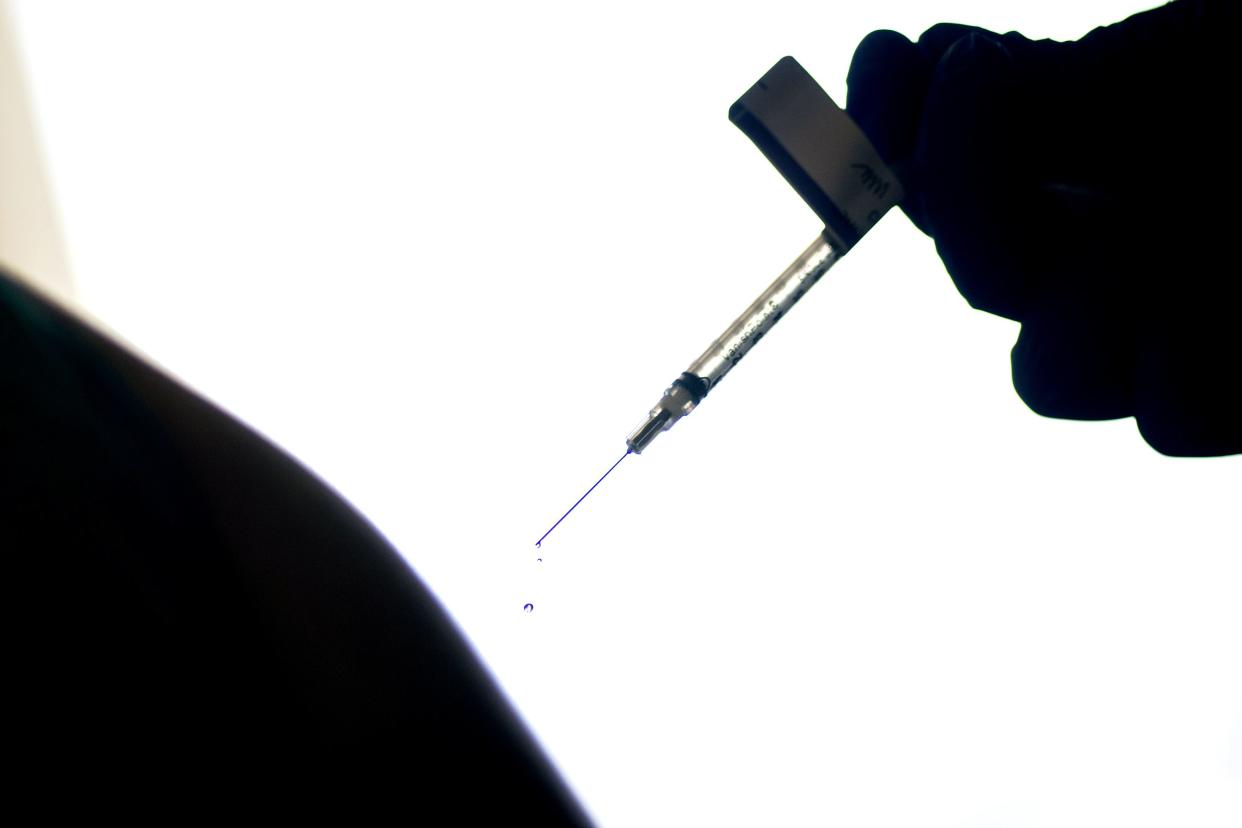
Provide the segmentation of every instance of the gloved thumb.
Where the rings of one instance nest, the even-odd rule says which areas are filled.
[[[881,30],[870,33],[857,47],[847,75],[848,88],[846,109],[909,192],[918,190],[919,184],[914,179],[916,172],[912,163],[919,131],[924,102],[931,80],[933,64],[924,50],[896,31]],[[929,232],[912,198],[901,206],[921,230]]]

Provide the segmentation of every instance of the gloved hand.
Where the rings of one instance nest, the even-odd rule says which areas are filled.
[[[847,109],[902,179],[907,195],[902,208],[920,229],[932,236],[950,274],[970,305],[1023,323],[1012,357],[1014,388],[1033,410],[1048,416],[1083,420],[1135,416],[1142,435],[1155,449],[1170,455],[1215,455],[1242,452],[1242,275],[1234,257],[1239,177],[1232,120],[1239,76],[1235,54],[1239,3],[1177,2],[1092,32],[1077,42],[1040,41],[953,24],[938,24],[913,43],[893,31],[874,32],[860,43],[850,68]]]

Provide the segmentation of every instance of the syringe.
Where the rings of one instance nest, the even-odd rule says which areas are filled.
[[[690,412],[853,244],[902,196],[896,178],[860,130],[796,61],[788,56],[780,61],[731,107],[729,116],[755,143],[825,222],[825,231],[670,386],[642,424],[625,440],[630,452],[641,453],[661,434]]]
[[[641,453],[662,433],[692,411],[834,263],[842,257],[903,196],[898,180],[859,128],[792,57],[782,58],[731,107],[728,118],[749,136],[826,225],[821,234],[666,391],[644,421],[626,440],[627,451],[540,539],[538,545],[631,453]]]
[[[668,430],[680,419],[691,412],[704,398],[841,256],[824,235],[820,235],[712,344],[708,349],[675,380],[649,414],[646,420],[625,441],[632,453],[641,453],[661,433]]]

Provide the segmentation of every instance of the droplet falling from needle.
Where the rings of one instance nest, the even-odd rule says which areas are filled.
[[[536,542],[536,547],[540,547],[544,539],[564,521],[577,507],[631,452],[628,450],[578,499],[560,519]]]

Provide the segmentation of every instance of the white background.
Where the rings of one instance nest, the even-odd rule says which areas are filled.
[[[1007,356],[1017,325],[969,310],[926,241],[900,214],[886,218],[691,417],[621,468],[547,541],[538,567],[532,543],[624,449],[623,439],[674,376],[816,235],[816,218],[726,116],[727,106],[782,54],[794,54],[839,102],[852,49],[870,29],[892,27],[912,36],[942,18],[1068,39],[1143,7],[1137,2],[498,3],[38,2],[13,4],[81,306],[124,338],[301,458],[369,516],[440,596],[602,826],[766,825],[953,826],[1237,825],[1242,818],[1242,533],[1238,518],[1240,460],[1169,460],[1145,447],[1131,421],[1089,424],[1044,420],[1026,410],[1010,388]]]

